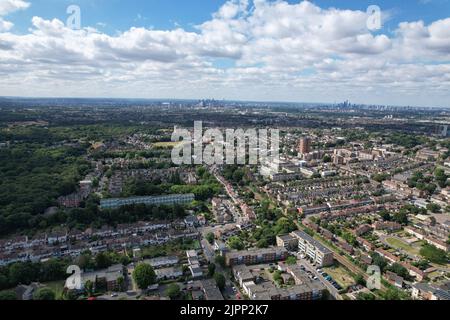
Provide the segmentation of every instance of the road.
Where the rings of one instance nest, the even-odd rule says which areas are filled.
[[[222,293],[225,299],[228,300],[236,300],[236,294],[235,290],[237,290],[234,285],[231,281],[229,277],[229,272],[222,267],[221,265],[217,264],[216,264],[214,260],[215,256],[215,252],[213,247],[211,245],[206,239],[201,239],[201,243],[205,257],[206,258],[208,262],[213,263],[216,265],[216,272],[222,273],[225,276],[226,280],[225,287]]]
[[[107,294],[97,297],[96,300],[137,300],[137,298],[139,295],[138,293],[133,291],[134,292],[129,292],[123,293],[125,292],[117,293],[117,296],[112,297],[111,295],[107,295]]]
[[[328,281],[306,260],[299,257],[298,262],[300,264],[305,266],[306,270],[307,270],[311,271],[314,275],[318,277],[318,279],[322,282],[333,297],[337,300],[343,300],[342,296],[340,295],[338,290]]]
[[[211,172],[219,183],[221,183],[224,188],[225,189],[227,194],[232,200],[236,207],[239,208],[243,215],[239,215],[234,217],[235,221],[239,224],[244,224],[248,222],[250,217],[246,216],[243,207],[246,206],[245,202],[241,199],[234,189],[232,185],[213,168],[211,168]]]

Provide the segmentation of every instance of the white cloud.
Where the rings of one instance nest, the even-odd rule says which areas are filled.
[[[196,27],[196,32],[189,32],[181,28],[166,31],[134,27],[113,37],[91,27],[76,31],[69,29],[58,19],[48,20],[38,17],[32,18],[32,28],[28,34],[20,35],[2,32],[0,24],[0,95],[24,94],[25,83],[28,95],[57,95],[151,97],[182,97],[193,98],[205,96],[216,98],[319,101],[332,101],[349,98],[362,102],[399,103],[449,104],[450,19],[439,20],[427,25],[422,21],[401,23],[394,34],[372,33],[366,27],[367,14],[362,11],[323,9],[306,0],[294,5],[283,1],[254,0],[251,8],[247,0],[227,1],[209,20]],[[235,62],[233,67],[224,68],[219,65],[222,58]],[[425,91],[433,93],[423,97]],[[3,32],[11,27],[5,26]]]
[[[13,26],[13,23],[3,20],[0,16],[0,32],[6,31],[10,30]]]
[[[16,11],[25,9],[29,7],[30,5],[31,4],[22,0],[0,0],[0,32],[3,32],[8,31],[12,28],[14,24],[12,22],[4,20],[2,17]]]
[[[0,3],[0,16],[4,16],[13,12],[26,9],[31,5],[27,2],[22,0],[1,0]]]

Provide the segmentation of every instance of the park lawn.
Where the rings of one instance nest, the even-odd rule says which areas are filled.
[[[418,248],[396,238],[390,237],[391,238],[386,238],[386,242],[391,246],[396,249],[401,249],[412,255],[419,256],[420,254],[420,248]]]
[[[332,267],[327,267],[323,268],[324,272],[328,273],[342,288],[347,288],[347,287],[355,284],[355,280],[354,279],[344,267],[340,266],[334,266]]]

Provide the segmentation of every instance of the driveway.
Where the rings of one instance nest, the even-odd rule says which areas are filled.
[[[333,297],[337,300],[342,300],[342,296],[339,294],[338,290],[317,271],[307,260],[299,258],[298,263],[305,266],[306,270],[307,270],[311,271],[314,275],[318,277],[318,279],[322,282]]]

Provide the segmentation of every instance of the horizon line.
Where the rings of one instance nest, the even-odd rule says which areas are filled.
[[[4,96],[0,95],[0,99],[20,99],[29,100],[36,99],[34,100],[44,99],[57,100],[61,99],[82,100],[127,100],[131,101],[135,100],[148,101],[157,101],[162,102],[169,101],[203,101],[212,100],[220,102],[252,103],[263,104],[261,103],[272,104],[299,104],[307,105],[305,104],[318,105],[336,105],[349,102],[351,106],[380,107],[406,108],[423,109],[450,109],[450,106],[430,106],[408,105],[393,105],[369,103],[353,103],[348,100],[339,102],[313,102],[291,101],[286,101],[244,100],[246,99],[241,100],[208,98],[141,98],[107,97],[93,97],[55,96]]]

